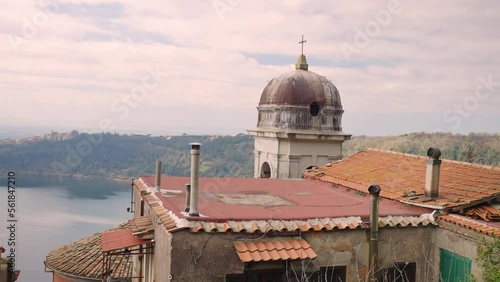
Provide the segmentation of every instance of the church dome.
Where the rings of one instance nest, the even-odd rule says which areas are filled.
[[[342,131],[341,122],[343,111],[339,92],[332,82],[325,77],[308,70],[308,66],[305,55],[300,55],[296,66],[296,70],[285,73],[271,80],[263,90],[258,107],[259,115],[257,128],[268,128],[292,130],[311,130]]]

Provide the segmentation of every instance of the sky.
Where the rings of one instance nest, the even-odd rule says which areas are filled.
[[[19,130],[26,127],[38,127],[62,131],[74,129],[90,132],[130,132],[160,135],[185,133],[192,134],[238,134],[256,126],[258,100],[268,81],[284,72],[292,71],[301,50],[301,35],[305,38],[304,50],[310,70],[329,78],[339,90],[344,110],[343,131],[355,135],[394,135],[415,132],[500,132],[500,1],[342,1],[286,0],[282,1],[206,0],[201,1],[73,0],[13,1],[1,0],[0,14],[0,127],[4,130]]]

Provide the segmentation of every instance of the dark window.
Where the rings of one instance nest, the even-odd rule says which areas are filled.
[[[245,278],[244,274],[228,274],[227,273],[225,282],[245,282]]]
[[[256,266],[251,264],[246,264],[245,269],[243,274],[227,274],[225,282],[297,282],[301,281],[302,277],[307,277],[307,281],[314,282],[318,282],[318,272],[313,273],[309,272],[303,273],[301,269],[292,269],[290,265],[290,261],[280,261],[276,262],[272,262],[264,263],[265,268],[261,269],[251,269]],[[261,268],[264,265],[260,265]]]
[[[246,280],[248,282],[279,282],[283,281],[283,282],[287,281],[287,278],[285,270],[266,270],[268,271],[260,272],[253,272],[247,273]]]
[[[346,266],[333,266],[331,267],[321,267],[320,270],[318,282],[345,282],[346,280]]]
[[[320,110],[320,106],[317,102],[313,102],[312,104],[311,102],[310,109],[310,113],[312,116],[316,116],[318,115]]]
[[[386,268],[382,270],[382,281],[401,282],[416,282],[416,262],[399,262],[393,264],[393,267]]]
[[[270,178],[271,176],[271,169],[269,165],[269,163],[265,162],[262,164],[260,176],[262,178]]]

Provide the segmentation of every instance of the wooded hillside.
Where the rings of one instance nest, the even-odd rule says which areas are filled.
[[[439,148],[442,153],[442,158],[497,166],[500,166],[500,135],[496,134],[478,134],[472,133],[468,135],[459,135],[448,133],[413,133],[399,136],[369,137],[363,136],[354,137],[349,141],[345,142],[343,150],[345,156],[351,155],[366,148],[375,148],[384,149],[425,156],[428,148],[433,147]]]
[[[153,137],[141,135],[122,135],[106,133],[108,134],[79,134],[67,140],[44,140],[33,142],[18,142],[18,144],[0,144],[0,172],[12,171],[54,175],[64,174],[68,175],[101,176],[113,178],[129,178],[154,173],[156,160],[163,160],[163,173],[174,176],[188,176],[190,168],[190,142],[202,142],[202,148],[200,172],[202,176],[218,176],[253,177],[253,138],[247,135],[229,136],[187,136]],[[372,137],[358,136],[344,143],[344,157],[367,148],[380,148],[425,156],[428,147],[436,147],[441,149],[444,158],[490,165],[500,166],[500,135],[482,134],[456,135],[444,133],[433,134],[421,133],[413,133],[400,136]]]

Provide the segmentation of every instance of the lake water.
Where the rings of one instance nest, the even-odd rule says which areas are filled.
[[[52,274],[44,272],[44,261],[47,254],[53,249],[66,243],[80,239],[127,221],[132,215],[125,210],[130,206],[130,184],[126,182],[116,182],[105,180],[90,180],[60,179],[53,177],[28,176],[16,174],[16,216],[17,220],[16,239],[16,268],[21,270],[20,282],[52,282]],[[0,221],[0,244],[8,250],[7,241],[8,237],[7,222],[7,175],[1,175],[5,179],[0,179]]]

